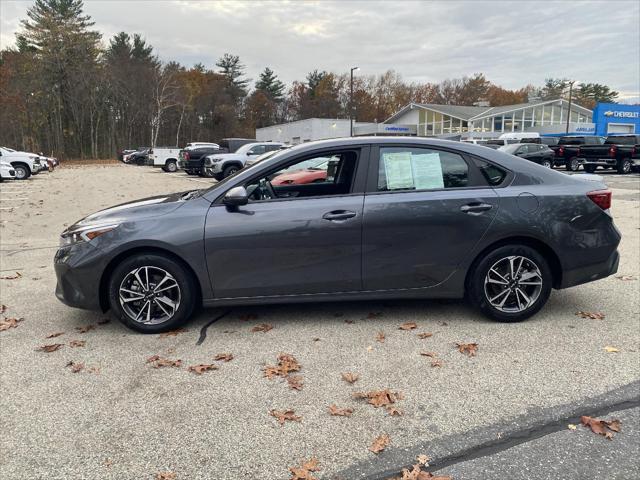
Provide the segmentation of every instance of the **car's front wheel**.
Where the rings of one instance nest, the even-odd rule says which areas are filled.
[[[525,245],[508,245],[497,248],[483,257],[475,266],[469,277],[467,287],[467,296],[471,303],[492,319],[503,322],[515,322],[525,320],[539,311],[548,300],[552,287],[552,273],[547,261],[537,250]]]
[[[551,160],[547,159],[543,159],[541,163],[542,166],[548,168],[552,168],[552,164]]]
[[[20,164],[14,164],[13,166],[15,173],[15,179],[18,180],[24,180],[28,179],[31,175],[31,172],[29,168],[26,164],[18,163]]]
[[[580,162],[579,164],[578,158],[575,156],[566,161],[566,170],[571,171],[575,172],[579,170]]]
[[[112,272],[109,283],[109,300],[111,309],[121,322],[130,328],[143,333],[156,333],[174,329],[186,322],[194,311],[197,299],[195,280],[181,263],[167,256],[156,254],[138,254],[123,260]]]
[[[224,179],[225,178],[226,178],[237,173],[240,169],[241,168],[235,165],[231,165],[224,168],[222,174]]]

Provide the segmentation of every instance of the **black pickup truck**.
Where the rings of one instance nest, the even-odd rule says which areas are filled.
[[[634,167],[640,166],[640,135],[610,135],[606,139],[603,145],[584,145],[579,148],[578,156],[578,160],[587,173],[593,173],[599,166],[616,168],[618,173],[623,174],[631,172]]]
[[[548,146],[554,151],[554,165],[564,165],[567,171],[578,171],[580,164],[578,160],[578,151],[582,145],[602,145],[605,141],[604,137],[596,136],[564,136],[559,138],[557,144]]]
[[[197,146],[193,148],[188,147],[179,152],[179,157],[178,166],[184,170],[189,175],[201,175],[203,172],[203,163],[205,157],[214,153],[226,153],[229,151],[224,148],[217,148],[210,146]]]

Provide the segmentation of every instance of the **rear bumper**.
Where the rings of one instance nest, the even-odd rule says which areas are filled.
[[[563,272],[562,279],[562,283],[559,288],[566,288],[605,278],[616,273],[618,270],[620,256],[616,249],[605,262],[589,265]]]
[[[201,172],[202,168],[202,162],[198,161],[189,161],[179,160],[178,163],[178,167],[184,170],[188,170],[196,172]]]

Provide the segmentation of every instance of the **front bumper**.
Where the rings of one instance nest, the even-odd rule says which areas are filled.
[[[100,299],[100,283],[104,266],[100,260],[100,251],[92,246],[85,244],[80,244],[59,248],[54,257],[54,265],[57,281],[55,293],[57,298],[63,303],[72,307],[91,310],[102,310]]]

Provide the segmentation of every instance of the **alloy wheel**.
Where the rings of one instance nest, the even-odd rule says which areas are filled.
[[[19,180],[22,180],[27,178],[27,171],[25,167],[21,166],[16,166],[18,167],[14,167],[15,174],[15,178]]]
[[[133,270],[126,275],[119,286],[119,299],[123,310],[130,319],[136,322],[149,325],[154,325],[166,322],[173,317],[180,305],[181,297],[181,290],[175,278],[168,272],[162,268],[151,266],[143,266]]]
[[[578,159],[575,157],[573,157],[570,161],[570,170],[576,172],[574,171],[578,171],[580,165]]]
[[[506,313],[520,313],[532,306],[538,299],[542,290],[543,281],[541,271],[534,261],[524,256],[507,256],[494,263],[485,276],[484,285],[485,296],[493,308]]]

